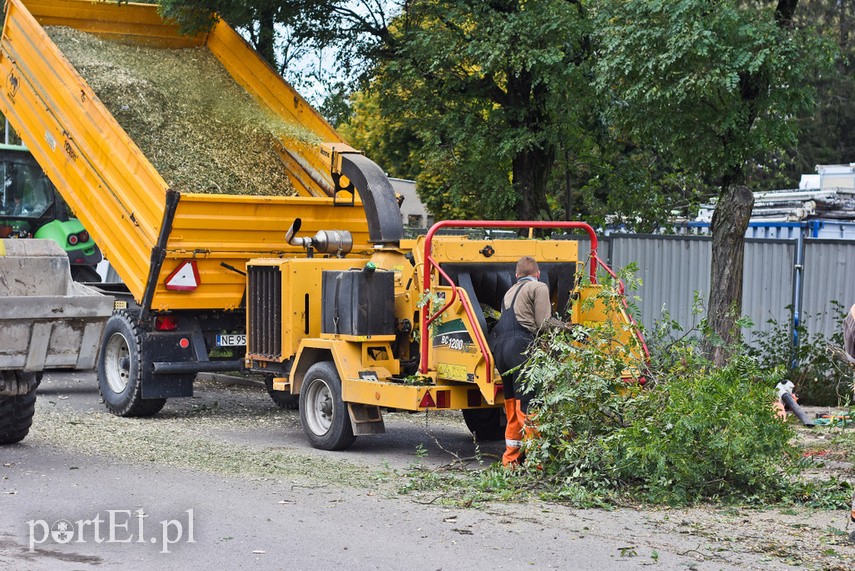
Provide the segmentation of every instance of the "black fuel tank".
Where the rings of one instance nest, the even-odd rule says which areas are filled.
[[[362,270],[349,270],[347,271],[324,271],[322,275],[322,333],[360,336],[373,335],[394,335],[394,272],[379,270],[372,271]]]

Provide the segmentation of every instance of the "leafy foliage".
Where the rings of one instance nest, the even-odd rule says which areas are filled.
[[[601,94],[614,100],[607,113],[613,125],[672,157],[674,162],[723,186],[743,181],[746,161],[765,151],[780,149],[795,142],[796,124],[791,118],[811,109],[814,89],[803,79],[819,66],[830,64],[832,53],[825,42],[782,23],[779,11],[731,0],[711,5],[703,0],[604,2],[598,14],[597,38],[603,55],[596,60],[596,84]]]
[[[795,454],[788,444],[793,435],[792,428],[774,418],[772,407],[776,378],[749,356],[741,353],[723,368],[714,368],[698,349],[698,339],[690,337],[654,344],[670,353],[667,358],[653,354],[656,369],[646,371],[647,383],[644,389],[621,377],[630,362],[640,371],[644,368],[632,346],[615,346],[616,331],[608,327],[574,330],[572,334],[558,333],[543,340],[532,355],[526,375],[540,397],[535,414],[540,436],[528,450],[529,464],[541,466],[539,472],[560,496],[578,501],[595,497],[608,499],[625,492],[657,502],[681,504],[716,498],[753,497],[768,499],[780,497],[786,489],[787,476],[795,467]],[[603,299],[607,303],[616,303],[614,296]]]
[[[339,124],[338,130],[349,143],[362,151],[379,165],[383,165],[391,176],[410,179],[416,178],[423,165],[419,154],[420,141],[413,131],[400,116],[382,112],[380,101],[375,92],[367,91],[354,93],[350,99],[352,113],[347,121]]]
[[[309,99],[325,99],[319,106],[331,117],[348,115],[343,99],[352,91],[351,81],[363,70],[372,50],[384,33],[387,3],[382,1],[361,3],[356,7],[347,0],[158,0],[159,10],[167,18],[177,21],[182,32],[192,33],[206,32],[218,19],[222,19],[241,33],[268,63],[296,87],[301,88]]]
[[[421,195],[437,218],[477,212],[486,217],[506,217],[514,212],[521,218],[543,218],[549,214],[545,196],[546,181],[553,166],[560,134],[571,120],[578,103],[569,98],[572,86],[584,85],[579,61],[584,61],[586,22],[578,6],[559,0],[511,1],[488,3],[471,0],[423,0],[407,4],[391,29],[393,51],[377,66],[374,87],[379,91],[382,114],[400,118],[408,130],[416,134],[419,141]]]
[[[800,174],[813,172],[817,164],[849,163],[855,155],[855,105],[851,102],[855,96],[855,43],[853,39],[855,15],[855,3],[829,0],[802,0],[797,15],[798,22],[806,26],[813,26],[821,36],[837,47],[833,66],[815,71],[803,79],[816,88],[818,105],[815,112],[799,120],[800,135],[798,145],[790,149],[781,165],[781,171],[785,173],[790,181],[797,180]]]
[[[288,32],[282,27],[277,35],[276,26],[288,26],[295,22],[305,2],[298,0],[253,0],[253,2],[223,2],[216,0],[194,0],[190,2],[183,0],[159,0],[160,11],[166,17],[177,21],[184,33],[194,33],[207,31],[218,18],[222,18],[246,34],[253,45],[270,64],[275,65],[280,61],[283,67],[287,65],[288,53],[281,41]],[[281,56],[276,58],[278,50]]]
[[[847,508],[853,487],[843,480],[804,476],[814,462],[800,455],[793,423],[780,422],[773,414],[774,385],[785,376],[785,367],[766,364],[748,351],[733,351],[735,357],[723,367],[714,367],[699,348],[704,336],[712,333],[702,318],[687,332],[668,319],[658,324],[647,340],[651,353],[650,364],[639,360],[638,346],[626,337],[624,326],[578,326],[539,338],[523,375],[538,396],[531,409],[539,435],[525,444],[527,459],[521,468],[507,469],[498,464],[478,471],[414,470],[402,491],[444,491],[443,496],[466,506],[485,500],[511,501],[533,494],[582,506],[615,506],[643,502],[674,505],[696,504],[701,502],[747,504],[798,504],[825,509]],[[615,309],[623,305],[615,283],[601,290],[596,303]],[[850,435],[840,435],[843,451],[851,454]],[[639,373],[647,380],[643,388],[636,378]],[[701,299],[695,299],[699,316]]]
[[[741,294],[744,236],[754,201],[745,184],[748,163],[766,154],[779,152],[796,142],[796,122],[792,119],[812,109],[814,89],[802,78],[832,62],[832,52],[826,43],[792,26],[797,2],[755,3],[728,0],[711,4],[703,0],[654,1],[646,0],[603,0],[597,13],[596,39],[600,51],[594,67],[595,83],[602,97],[612,100],[605,112],[614,128],[667,157],[668,161],[719,186],[719,200],[712,224],[712,250],[710,296],[710,324],[720,338],[730,341],[736,319],[741,313]],[[726,358],[724,351],[707,347],[720,366]]]

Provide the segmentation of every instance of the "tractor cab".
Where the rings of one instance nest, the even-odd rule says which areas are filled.
[[[58,243],[68,255],[71,264],[72,276],[79,281],[101,281],[94,267],[102,260],[100,251],[79,220],[69,216],[67,206],[41,168],[25,147],[13,145],[0,145],[0,238],[37,238],[50,239]]]

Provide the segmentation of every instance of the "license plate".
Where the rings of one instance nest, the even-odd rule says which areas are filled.
[[[224,334],[216,336],[216,344],[221,347],[244,346],[246,345],[246,334]]]

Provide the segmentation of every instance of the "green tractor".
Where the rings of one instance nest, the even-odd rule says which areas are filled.
[[[72,279],[81,282],[100,282],[101,278],[95,268],[102,259],[101,252],[79,220],[70,216],[68,207],[26,147],[16,145],[0,144],[0,238],[34,238],[49,239],[59,244],[70,258]]]

